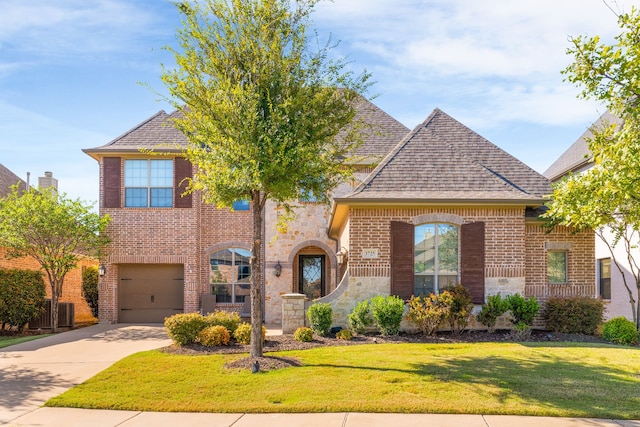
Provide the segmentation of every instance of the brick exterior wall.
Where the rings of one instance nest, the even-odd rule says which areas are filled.
[[[84,258],[79,262],[79,266],[70,271],[65,277],[62,293],[59,302],[69,302],[74,303],[74,319],[76,323],[80,323],[95,320],[85,299],[82,290],[82,269],[91,266],[97,267],[98,263],[96,259]],[[6,255],[7,253],[6,248],[0,248],[0,268],[8,269],[41,270],[40,264],[34,259],[30,257],[15,258],[9,259]],[[46,298],[51,298],[51,287],[45,273],[44,275]]]

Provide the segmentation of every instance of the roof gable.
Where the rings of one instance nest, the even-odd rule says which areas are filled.
[[[392,200],[397,199],[421,201],[446,200],[450,201],[461,200],[540,200],[551,191],[548,180],[524,164],[437,108],[425,121],[410,133],[387,155],[373,172],[346,199]]]
[[[18,184],[19,185],[19,189],[24,190],[26,189],[26,182],[20,178],[10,170],[1,164],[0,165],[0,198],[5,197],[11,193],[11,186]]]

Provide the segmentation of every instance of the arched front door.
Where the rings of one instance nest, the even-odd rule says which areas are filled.
[[[299,267],[298,282],[299,292],[306,295],[311,300],[317,299],[326,295],[325,277],[326,273],[325,265],[326,261],[325,255],[299,255]]]

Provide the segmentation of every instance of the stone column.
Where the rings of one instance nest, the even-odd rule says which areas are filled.
[[[293,294],[286,294],[282,295],[282,330],[284,334],[292,334],[300,327],[305,326],[305,311],[304,304],[307,297],[303,294],[299,294],[295,293]]]

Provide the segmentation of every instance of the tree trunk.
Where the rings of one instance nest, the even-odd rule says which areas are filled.
[[[252,255],[250,260],[251,270],[251,287],[250,291],[251,305],[251,328],[250,357],[263,357],[262,328],[262,262],[261,254],[262,242],[262,224],[263,220],[262,199],[260,192],[256,191],[252,195],[253,225],[253,234]]]
[[[55,334],[58,330],[58,311],[59,306],[58,302],[60,293],[58,291],[58,285],[53,280],[51,283],[51,332]]]

